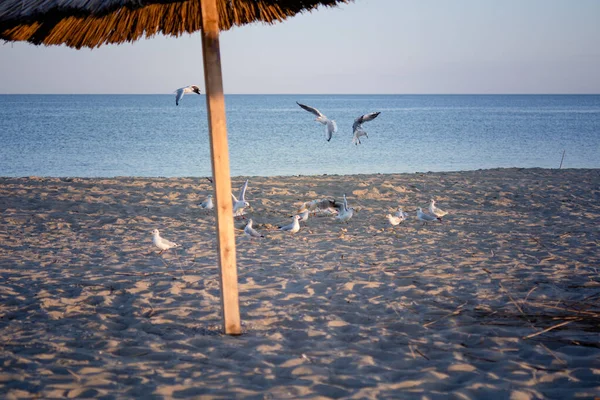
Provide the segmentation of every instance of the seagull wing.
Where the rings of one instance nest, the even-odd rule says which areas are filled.
[[[310,112],[318,117],[324,117],[324,116],[320,111],[315,108],[305,105],[302,104],[297,102],[298,105],[305,110]]]
[[[248,180],[246,180],[244,184],[241,188],[240,194],[239,199],[240,197],[240,201],[244,202],[246,201],[245,196],[246,191],[248,184]]]
[[[179,105],[179,102],[181,99],[183,97],[185,88],[180,88],[176,90],[176,105]]]
[[[327,141],[330,141],[332,137],[333,133],[337,132],[337,125],[335,121],[331,120],[327,120],[326,127],[326,135]]]
[[[380,113],[381,112],[375,112],[371,113],[365,114],[355,119],[353,125],[353,130],[360,128],[363,123],[366,122],[370,121],[376,118]]]
[[[348,211],[348,206],[346,196],[344,193],[343,198],[344,200],[343,201],[344,211]]]

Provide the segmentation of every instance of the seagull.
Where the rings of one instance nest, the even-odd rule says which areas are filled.
[[[299,214],[300,219],[298,220],[304,222],[307,221],[309,215],[309,211],[310,210],[306,209],[304,211]]]
[[[299,222],[300,216],[298,215],[294,215],[293,217],[293,221],[291,224],[279,227],[279,230],[288,232],[292,233],[296,233],[300,230],[300,226]]]
[[[361,136],[365,136],[368,138],[367,132],[362,129],[362,123],[370,121],[376,118],[381,112],[374,112],[372,113],[365,114],[355,119],[353,125],[353,138],[352,142],[356,145],[361,144],[359,137]]]
[[[402,221],[402,219],[396,215],[388,214],[386,216],[392,226],[396,226],[400,224]]]
[[[171,249],[169,248],[179,247],[179,245],[173,242],[171,242],[161,237],[158,229],[154,229],[152,232],[153,236],[153,244],[161,250],[158,254],[162,254],[165,250]]]
[[[177,107],[179,105],[179,101],[181,100],[185,93],[192,93],[201,94],[200,91],[199,87],[195,85],[191,85],[189,86],[180,88],[175,91],[176,93],[176,103]]]
[[[429,206],[429,212],[433,215],[437,217],[441,222],[443,217],[448,214],[447,212],[435,206],[435,200],[431,198],[431,202]]]
[[[212,199],[212,195],[208,195],[205,201],[204,201],[198,206],[201,208],[205,209],[210,210],[214,208],[213,200]]]
[[[345,193],[343,196],[344,202],[343,200],[343,205],[339,211],[339,214],[335,218],[343,222],[347,222],[350,218],[352,218],[354,210],[353,208],[348,208],[347,199]]]
[[[248,180],[246,180],[244,184],[241,188],[239,196],[239,200],[232,192],[233,204],[233,210],[234,216],[240,216],[244,215],[244,207],[250,207],[250,205],[245,199],[245,195],[248,184]]]
[[[357,128],[359,129],[354,130],[353,139],[352,138],[352,143],[356,145],[361,144],[361,142],[359,138],[361,136],[365,136],[368,138],[368,133],[361,128]]]
[[[249,219],[247,224],[244,229],[244,233],[251,238],[256,237],[263,237],[264,239],[264,235],[263,235],[258,232],[252,227],[253,221],[252,219]]]
[[[428,222],[434,221],[438,218],[429,214],[423,213],[421,207],[419,207],[417,212],[417,216],[419,220],[423,221],[423,225],[426,225],[427,221]]]
[[[399,205],[398,210],[394,215],[395,217],[400,218],[401,222],[407,219],[408,218],[408,214],[404,212],[403,211],[402,206],[400,206]]]
[[[309,202],[304,202],[297,212],[302,214],[306,209],[313,214],[320,210],[325,211],[330,211],[335,210],[336,207],[339,207],[339,205],[336,205],[335,201],[330,200],[331,199],[326,199],[307,201]]]
[[[317,116],[316,121],[326,126],[325,132],[327,141],[331,140],[333,133],[337,132],[337,125],[335,121],[329,119],[317,109],[297,102],[300,107],[312,113]]]

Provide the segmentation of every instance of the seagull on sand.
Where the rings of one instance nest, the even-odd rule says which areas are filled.
[[[199,206],[200,208],[210,210],[214,208],[213,199],[212,200],[212,195],[208,195],[205,201],[202,202]]]
[[[263,237],[264,239],[264,235],[261,234],[252,227],[253,223],[253,219],[249,219],[247,224],[244,229],[244,233],[251,238],[256,237]]]
[[[309,212],[308,208],[307,210],[306,208],[304,211],[298,214],[300,218],[299,221],[300,221],[304,222],[308,220]]]
[[[417,211],[417,218],[423,222],[423,225],[425,225],[429,222],[434,221],[439,218],[434,216],[423,212],[421,207],[419,207]]]
[[[353,125],[353,136],[352,143],[356,145],[361,144],[359,137],[361,136],[365,136],[368,138],[367,132],[362,129],[362,124],[365,122],[371,121],[377,117],[381,112],[374,112],[372,113],[365,114],[355,119]]]
[[[158,229],[154,229],[152,232],[153,236],[153,244],[161,250],[158,254],[162,254],[165,250],[171,249],[169,248],[179,247],[179,245],[173,242],[171,242],[161,237]]]
[[[335,208],[339,206],[333,201],[327,198],[319,200],[314,200],[303,203],[301,207],[296,212],[301,213],[307,210],[312,213],[315,213],[320,210],[325,211],[329,210],[330,211],[335,210]]]
[[[247,189],[248,183],[247,179],[244,184],[241,188],[239,196],[239,200],[232,192],[233,204],[233,210],[234,216],[240,216],[244,215],[244,207],[250,207],[250,205],[245,199],[245,194]]]
[[[396,226],[398,225],[402,222],[401,218],[391,214],[387,214],[386,216],[388,220],[392,226]]]
[[[175,91],[176,95],[176,105],[178,106],[180,101],[186,92],[187,93],[192,93],[201,94],[200,91],[199,87],[195,85],[188,85],[190,86],[180,88]]]
[[[335,121],[329,119],[317,109],[297,102],[300,107],[312,113],[317,116],[316,121],[324,125],[325,125],[325,131],[327,142],[331,140],[333,133],[337,132],[337,125]]]
[[[402,206],[400,206],[399,205],[398,210],[395,214],[394,212],[394,216],[400,218],[401,220],[401,222],[407,219],[408,218],[408,214],[404,212]]]
[[[291,224],[279,227],[279,230],[286,232],[295,233],[299,231],[300,230],[300,226],[299,222],[300,216],[298,215],[294,215],[293,217],[293,221]]]
[[[430,200],[429,211],[430,213],[435,216],[441,221],[442,221],[442,217],[443,217],[448,214],[447,212],[435,206],[435,201],[436,200],[432,199]]]
[[[354,210],[353,208],[348,208],[348,205],[345,193],[343,196],[344,202],[343,200],[343,205],[340,207],[338,215],[335,218],[343,222],[348,222],[348,220],[352,218]]]

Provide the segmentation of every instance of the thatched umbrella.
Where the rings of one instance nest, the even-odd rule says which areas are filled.
[[[206,91],[216,212],[223,326],[225,334],[241,334],[237,280],[237,275],[231,192],[231,184],[219,42],[219,31],[254,22],[275,23],[301,12],[316,9],[319,5],[332,6],[353,0],[87,0],[2,0],[0,4],[0,39],[7,41],[26,41],[34,44],[55,45],[63,44],[79,49],[83,47],[95,48],[105,44],[116,44],[134,41],[142,37],[150,37],[158,33],[175,36],[201,30],[204,64],[205,86]]]

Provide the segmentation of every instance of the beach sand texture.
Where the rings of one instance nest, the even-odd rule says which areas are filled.
[[[256,398],[408,398],[423,399],[454,398],[559,399],[600,397],[600,170],[514,169],[461,172],[339,176],[249,177],[247,196],[254,227],[266,237],[250,239],[243,234],[244,220],[236,221],[238,273],[243,336],[222,336],[214,214],[197,207],[212,190],[207,178],[0,178],[0,397],[7,398]],[[346,225],[323,213],[309,218],[295,235],[277,231],[276,226],[291,222],[290,215],[304,201],[329,197],[341,201],[344,192],[356,214]],[[416,206],[426,209],[432,196],[449,215],[424,227],[416,218]],[[157,227],[163,237],[182,245],[158,255],[150,232]],[[385,218],[401,204],[411,218],[393,228]],[[235,194],[247,177],[232,178]]]

